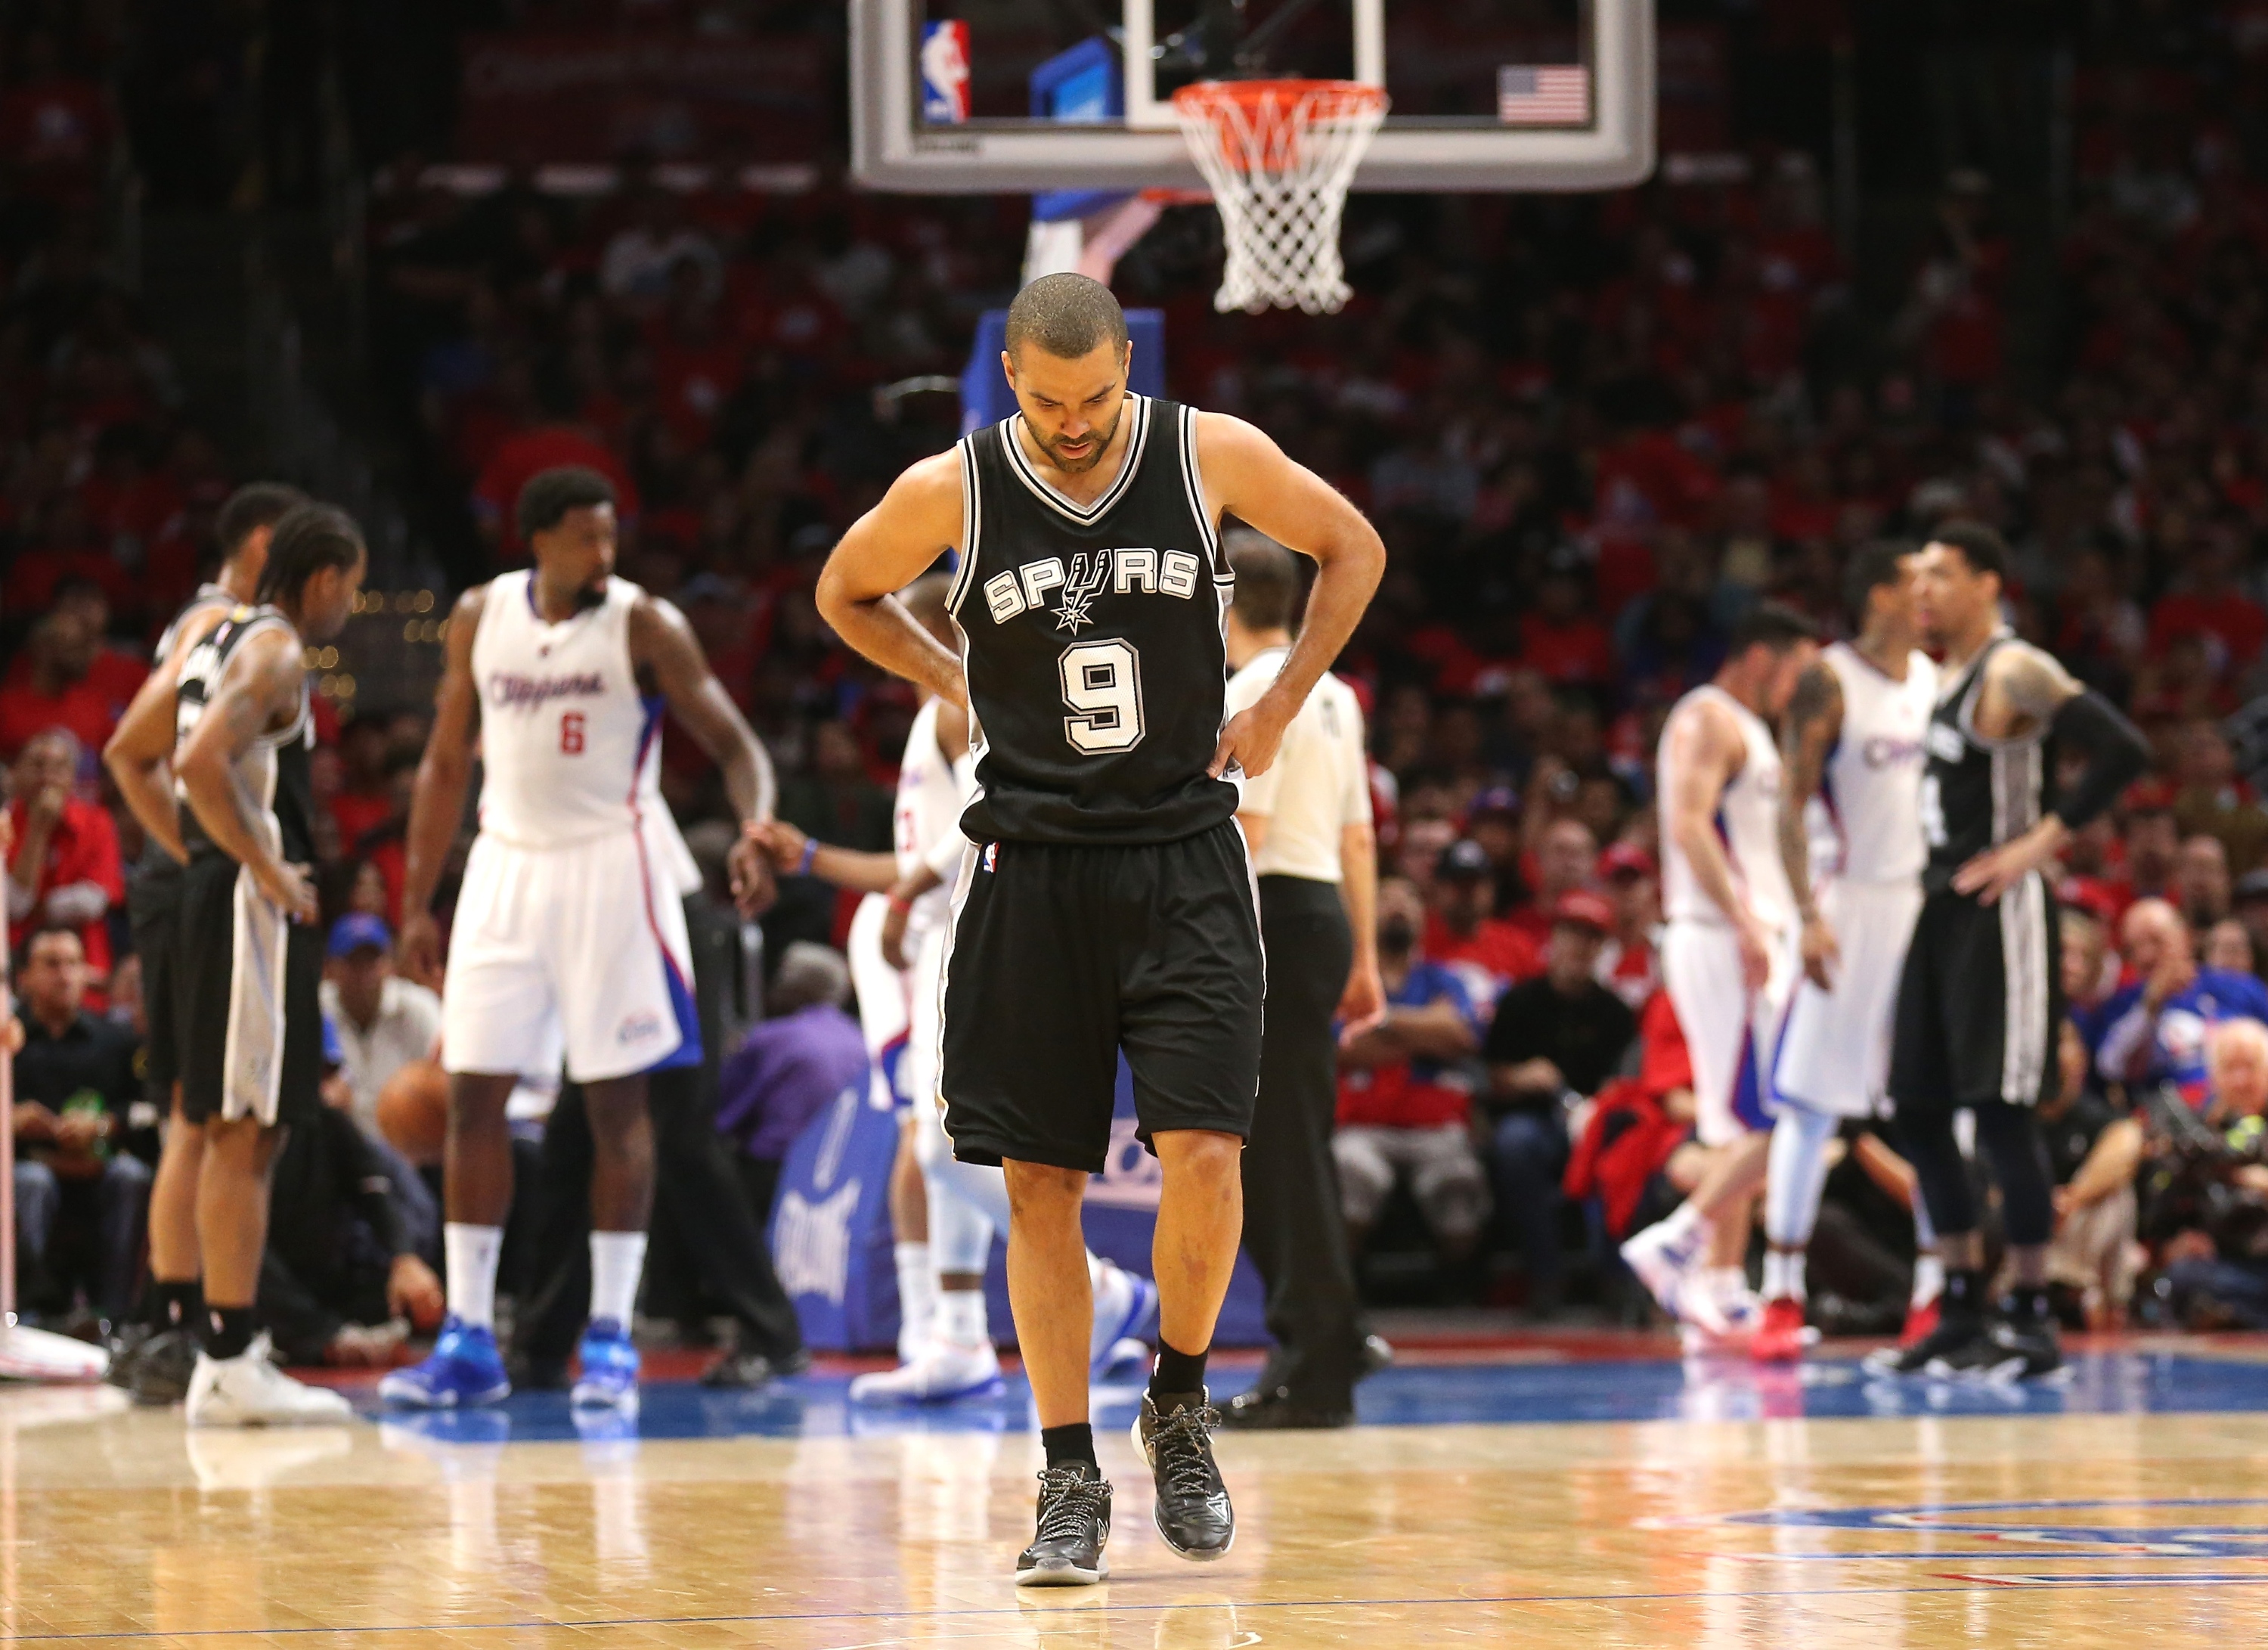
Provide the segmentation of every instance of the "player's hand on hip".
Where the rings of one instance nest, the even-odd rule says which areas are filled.
[[[284,910],[292,922],[313,925],[320,917],[320,906],[307,866],[272,862],[255,869],[254,877],[263,894]]]
[[[1351,972],[1336,1012],[1341,1023],[1339,1039],[1342,1045],[1353,1042],[1384,1022],[1388,1008],[1381,976],[1375,961],[1359,961]]]
[[[2035,870],[2053,858],[2067,833],[2059,820],[2051,815],[2020,836],[1974,857],[1956,870],[1950,884],[1955,892],[1975,896],[1980,905],[1989,907]]]
[[[1833,973],[1840,963],[1839,943],[1831,927],[1822,914],[1814,913],[1804,924],[1800,943],[1800,952],[1803,969],[1808,978],[1822,991],[1833,990]]]
[[[1750,991],[1763,990],[1769,982],[1771,968],[1769,938],[1763,925],[1752,916],[1745,916],[1736,925],[1736,936],[1744,986]]]
[[[727,867],[731,888],[740,915],[746,919],[758,917],[776,902],[777,890],[772,864],[762,844],[751,835],[745,835],[728,851]]]
[[[1267,696],[1230,718],[1223,729],[1207,770],[1211,777],[1221,778],[1233,765],[1247,778],[1258,777],[1273,764],[1290,717],[1278,711]]]

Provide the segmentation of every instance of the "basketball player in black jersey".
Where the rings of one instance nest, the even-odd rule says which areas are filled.
[[[2056,1028],[2061,1015],[2057,917],[2048,880],[2063,844],[2109,807],[2149,760],[2142,734],[2102,696],[2080,685],[2051,656],[2013,636],[1999,616],[2008,552],[1995,531],[1956,522],[1936,528],[1916,564],[1914,613],[1926,639],[1942,652],[1940,696],[1929,728],[1920,814],[1929,848],[1922,905],[1900,983],[1889,1082],[1902,1145],[1916,1170],[1947,1277],[1938,1329],[1913,1346],[1868,1360],[1876,1373],[2041,1376],[2061,1365],[2044,1290],[2046,1251],[2054,1224],[2049,1165],[2032,1109],[2057,1085]],[[1983,1241],[1970,1185],[1954,1132],[1954,1113],[1969,1109],[2000,1186],[2014,1287],[1996,1322],[1985,1312]],[[2087,768],[2065,796],[2050,799],[2047,784],[2066,743],[2086,753]]]
[[[276,523],[253,608],[233,610],[182,661],[178,694],[181,740],[173,761],[185,801],[181,836],[189,851],[180,914],[181,1116],[205,1135],[197,1197],[197,1234],[203,1266],[208,1332],[186,1396],[190,1425],[262,1425],[342,1419],[350,1411],[339,1396],[290,1381],[270,1365],[252,1319],[266,1231],[269,1174],[282,1131],[320,1104],[321,947],[308,866],[314,855],[309,756],[314,739],[303,649],[336,636],[351,612],[366,567],[363,542],[350,518],[329,506],[303,505]]]
[[[253,604],[276,522],[308,500],[298,490],[281,483],[256,482],[239,487],[225,503],[215,521],[222,564],[166,629],[154,651],[153,667],[105,748],[105,763],[149,841],[128,894],[134,950],[141,961],[145,1019],[145,1084],[150,1101],[169,1117],[148,1210],[150,1277],[141,1324],[125,1330],[115,1347],[108,1379],[147,1403],[177,1403],[187,1392],[202,1325],[195,1209],[203,1131],[188,1125],[180,1111],[177,934],[183,870],[188,860],[170,762],[177,738],[177,691],[181,662],[232,610]]]
[[[816,591],[821,613],[861,654],[975,713],[978,790],[961,823],[973,843],[958,880],[943,1002],[942,1081],[946,1131],[961,1160],[1005,1165],[1011,1205],[1009,1293],[1046,1447],[1035,1539],[1017,1561],[1020,1584],[1086,1583],[1104,1575],[1110,1494],[1095,1461],[1086,1402],[1091,1302],[1079,1210],[1089,1175],[1104,1166],[1118,1053],[1132,1068],[1140,1138],[1159,1158],[1163,1177],[1153,1253],[1162,1346],[1135,1433],[1156,1479],[1155,1523],[1169,1546],[1192,1559],[1219,1558],[1233,1539],[1233,1512],[1211,1455],[1204,1365],[1242,1225],[1238,1157],[1253,1115],[1260,1056],[1263,960],[1233,777],[1266,770],[1291,719],[1351,634],[1383,571],[1384,547],[1354,507],[1248,424],[1129,394],[1126,321],[1106,286],[1068,273],[1027,286],[1009,310],[1003,361],[1020,412],[908,470],[836,549]],[[1224,618],[1233,579],[1218,541],[1230,514],[1320,564],[1304,630],[1276,682],[1252,708],[1226,718]],[[948,603],[962,638],[957,659],[892,598],[950,549],[961,556]]]

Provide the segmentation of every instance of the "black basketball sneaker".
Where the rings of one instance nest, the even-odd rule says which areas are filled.
[[[1201,1562],[1217,1559],[1227,1554],[1234,1538],[1234,1513],[1212,1453],[1211,1433],[1222,1423],[1219,1412],[1207,1403],[1204,1391],[1172,1398],[1162,1414],[1146,1391],[1131,1431],[1132,1441],[1154,1470],[1153,1521],[1163,1540],[1180,1556]]]
[[[201,1346],[198,1337],[185,1327],[162,1330],[144,1344],[135,1359],[129,1389],[137,1404],[160,1406],[180,1403],[185,1400]]]
[[[1935,1328],[1911,1345],[1886,1347],[1867,1355],[1862,1363],[1867,1373],[1877,1375],[1912,1375],[1950,1373],[1967,1367],[1990,1344],[1986,1322],[1976,1312],[1943,1311]]]
[[[1019,1587],[1093,1585],[1108,1578],[1108,1570],[1104,1551],[1110,1531],[1111,1487],[1094,1466],[1074,1462],[1047,1469],[1041,1473],[1035,1539],[1019,1555],[1015,1581]]]
[[[2000,1318],[1959,1358],[1944,1360],[1948,1372],[1999,1381],[2037,1381],[2053,1375],[2064,1367],[2058,1335],[2043,1295],[2036,1308],[2014,1301],[2004,1302]]]

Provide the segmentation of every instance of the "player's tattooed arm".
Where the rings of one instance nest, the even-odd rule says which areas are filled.
[[[176,738],[179,654],[146,678],[103,749],[103,761],[128,806],[148,836],[178,863],[188,860],[169,766]]]
[[[1785,772],[1777,819],[1779,851],[1802,924],[1802,960],[1806,973],[1821,989],[1831,989],[1831,971],[1839,959],[1839,943],[1818,908],[1812,880],[1806,823],[1807,803],[1820,789],[1825,762],[1840,732],[1844,708],[1839,679],[1830,667],[1815,661],[1799,679],[1778,732]]]
[[[1276,680],[1254,704],[1228,719],[1209,770],[1217,777],[1233,762],[1248,777],[1257,777],[1272,764],[1286,726],[1350,639],[1382,577],[1387,556],[1382,541],[1366,518],[1323,479],[1290,459],[1268,435],[1242,420],[1221,414],[1198,413],[1196,421],[1199,482],[1214,521],[1228,514],[1319,564],[1299,635]]]
[[[1978,732],[1991,738],[2019,737],[2051,720],[2063,704],[2086,689],[2056,659],[2029,644],[2015,643],[2000,647],[1986,663],[1984,687],[1977,711]]]
[[[762,743],[711,669],[688,622],[673,603],[648,595],[638,600],[629,618],[629,642],[634,667],[651,673],[672,714],[721,769],[729,796],[745,829],[727,858],[732,890],[743,917],[755,917],[770,905],[777,894],[767,855],[750,833],[772,819],[777,790],[773,767]]]
[[[967,705],[967,688],[960,659],[914,618],[895,593],[922,576],[951,548],[973,554],[972,547],[962,544],[962,487],[960,454],[956,448],[917,462],[900,475],[882,498],[844,534],[822,571],[814,596],[821,615],[853,650],[884,668],[956,705]]]
[[[434,721],[416,776],[406,834],[401,949],[404,974],[429,986],[439,983],[441,963],[438,927],[430,909],[444,868],[465,817],[478,730],[478,696],[472,671],[472,652],[489,586],[482,584],[460,595],[447,622],[443,674],[436,694]]]
[[[191,809],[214,843],[249,870],[264,895],[300,922],[314,922],[319,908],[306,869],[282,860],[261,828],[265,807],[246,785],[237,762],[258,737],[290,723],[297,714],[306,672],[302,652],[291,632],[276,628],[249,636],[217,684],[214,696],[178,753],[178,773]]]

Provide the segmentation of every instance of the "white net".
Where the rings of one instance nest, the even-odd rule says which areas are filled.
[[[1341,81],[1203,82],[1180,89],[1173,98],[1176,116],[1221,217],[1226,254],[1223,282],[1214,299],[1219,312],[1294,306],[1310,313],[1336,313],[1349,298],[1338,244],[1343,206],[1356,168],[1386,112],[1387,98],[1378,87]]]

